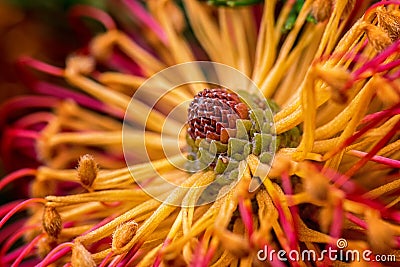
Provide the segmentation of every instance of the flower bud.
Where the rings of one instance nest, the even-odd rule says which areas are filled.
[[[62,229],[62,220],[60,215],[54,207],[46,206],[44,210],[42,225],[44,230],[49,236],[54,238],[56,239],[60,233]]]
[[[90,187],[93,183],[97,176],[98,171],[98,167],[92,155],[86,154],[80,158],[79,163],[77,170],[78,177],[83,185]]]
[[[388,34],[381,28],[377,26],[370,24],[365,27],[365,30],[369,41],[374,48],[377,52],[380,52],[390,45],[392,41]]]
[[[135,235],[138,228],[138,224],[134,221],[129,221],[129,222],[122,224],[116,228],[116,229],[113,234],[112,243],[112,250],[114,251],[122,248],[131,241],[134,236]]]
[[[378,21],[378,25],[384,29],[387,33],[390,38],[393,42],[399,39],[400,35],[400,16],[398,16],[398,15],[388,11],[383,8],[378,8],[376,13],[377,15]]]

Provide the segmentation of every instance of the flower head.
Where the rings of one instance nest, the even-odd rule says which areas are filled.
[[[0,227],[5,240],[0,256],[2,264],[19,264],[36,250],[40,258],[33,260],[45,267],[50,263],[95,266],[148,266],[171,265],[218,266],[263,264],[259,253],[264,247],[285,252],[311,250],[317,254],[313,260],[288,260],[290,266],[332,265],[332,259],[322,253],[325,249],[336,248],[361,252],[370,249],[373,257],[383,254],[399,256],[399,166],[400,93],[398,87],[400,42],[396,33],[399,3],[395,1],[327,1],[267,1],[253,5],[253,1],[209,1],[183,0],[183,9],[173,1],[142,1],[114,1],[132,21],[116,13],[117,24],[104,12],[79,6],[77,14],[88,14],[105,25],[105,32],[92,38],[87,47],[67,60],[65,69],[26,58],[20,62],[27,84],[40,95],[17,100],[5,106],[3,114],[7,120],[14,110],[34,112],[11,121],[3,145],[3,154],[8,155],[14,149],[21,149],[41,163],[39,168],[22,169],[3,178],[0,188],[24,176],[34,177],[30,184],[33,198],[3,206]],[[164,83],[131,98],[147,78],[168,66],[204,58],[233,67],[252,78],[266,99],[254,98],[250,92],[239,93],[242,88],[223,88],[192,84],[178,87],[168,92]],[[189,103],[188,125],[174,142],[162,133],[170,111],[184,102]],[[143,150],[132,151],[132,164],[125,166],[123,150],[122,125],[125,110],[133,104],[137,112],[125,115],[125,122],[142,127],[146,132],[132,130],[124,139],[134,144],[143,144],[150,162],[141,162]],[[197,159],[204,165],[186,171],[176,167],[182,157],[165,157],[163,145],[177,145],[186,157],[185,162]],[[29,215],[8,223],[9,219],[23,209],[29,209]],[[39,80],[26,69],[31,68],[52,77]],[[283,266],[276,254],[264,260],[273,266]],[[22,235],[25,243],[16,250],[9,249]],[[154,95],[161,96],[153,107],[149,107],[149,101]],[[215,201],[210,203],[201,200],[207,195],[215,195]],[[14,238],[15,225],[22,227]],[[214,192],[211,184],[222,185]],[[270,143],[275,137],[276,143],[271,151]],[[265,112],[266,105],[272,107],[269,113]],[[353,261],[342,257],[341,263]],[[202,72],[192,68],[190,74]]]

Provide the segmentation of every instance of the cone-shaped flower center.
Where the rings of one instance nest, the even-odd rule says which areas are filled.
[[[227,174],[236,169],[240,161],[244,160],[248,155],[253,154],[259,157],[261,162],[269,165],[278,146],[288,146],[292,145],[293,135],[297,145],[299,134],[297,128],[295,132],[286,133],[276,137],[273,121],[273,114],[279,110],[276,104],[257,95],[242,91],[236,93],[227,89],[218,88],[216,89],[205,89],[196,95],[190,105],[188,111],[188,130],[187,141],[190,149],[189,154],[189,159],[194,160],[193,170],[198,170],[206,168],[208,166],[214,169],[217,173],[223,173]]]
[[[190,105],[188,113],[188,119],[189,127],[188,132],[192,139],[195,140],[199,137],[219,141],[225,144],[228,143],[229,133],[233,131],[236,127],[236,119],[248,119],[248,107],[242,102],[237,94],[231,91],[220,88],[216,89],[206,89],[198,93],[194,98]]]

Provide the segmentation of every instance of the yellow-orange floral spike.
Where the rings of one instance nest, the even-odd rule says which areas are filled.
[[[88,154],[86,154],[80,158],[79,163],[77,170],[77,173],[78,177],[83,185],[89,187],[92,185],[97,176],[98,172],[98,166],[94,159],[94,157]]]
[[[45,232],[50,236],[56,239],[60,233],[62,229],[62,220],[60,215],[56,209],[57,208],[46,206],[44,210],[42,222],[42,225]]]

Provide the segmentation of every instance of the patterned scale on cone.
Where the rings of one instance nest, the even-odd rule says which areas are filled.
[[[188,112],[188,121],[189,127],[188,132],[192,139],[203,138],[219,141],[222,143],[227,144],[230,136],[234,136],[236,132],[236,121],[239,119],[248,119],[249,113],[247,106],[242,102],[237,94],[226,89],[220,88],[215,89],[206,89],[198,93],[190,105]]]

